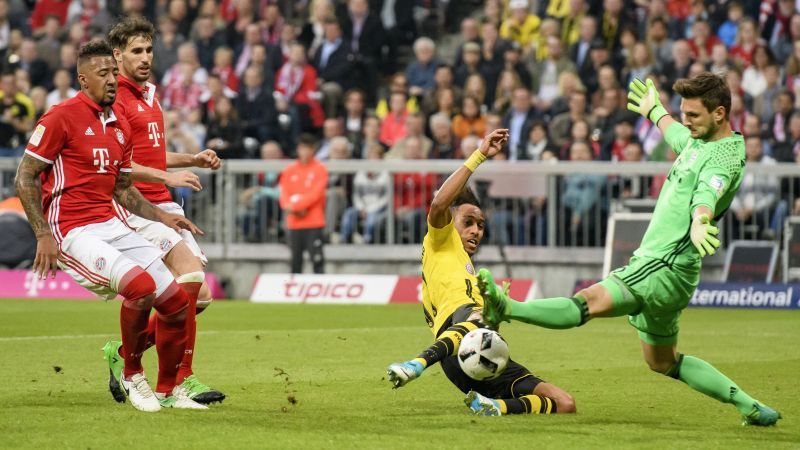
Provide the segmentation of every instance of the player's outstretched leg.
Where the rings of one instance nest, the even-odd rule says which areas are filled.
[[[693,389],[722,402],[733,404],[742,415],[744,419],[744,424],[749,425],[765,426],[774,425],[781,417],[780,413],[759,402],[744,391],[734,382],[709,363],[699,358],[674,352],[674,346],[664,345],[654,345],[643,342],[643,347],[645,358],[651,369],[683,382]]]
[[[475,415],[488,416],[496,416],[510,414],[553,414],[557,413],[557,405],[555,401],[548,397],[534,394],[522,396],[518,398],[502,399],[492,399],[482,395],[474,391],[470,391],[465,398],[464,402]]]
[[[120,403],[125,403],[125,394],[120,383],[124,366],[124,360],[120,353],[122,346],[122,341],[111,340],[107,342],[102,349],[104,356],[109,368],[109,390],[114,400]]]
[[[468,332],[481,327],[480,321],[474,320],[472,321],[462,322],[452,326],[440,334],[438,339],[429,347],[422,352],[416,359],[402,363],[395,363],[390,365],[387,371],[388,378],[395,388],[401,387],[420,376],[426,368],[431,366],[447,357],[455,354],[462,339]]]
[[[484,300],[484,321],[493,326],[497,326],[500,322],[512,319],[552,329],[564,329],[576,327],[585,324],[589,319],[589,311],[586,299],[579,295],[571,298],[561,297],[531,300],[524,302],[517,302],[508,297],[506,290],[499,287],[495,284],[493,277],[487,269],[483,268],[477,273],[478,285]]]

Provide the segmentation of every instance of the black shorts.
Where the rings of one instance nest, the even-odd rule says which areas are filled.
[[[464,393],[473,390],[487,397],[500,399],[515,398],[532,394],[535,387],[544,381],[533,374],[526,368],[517,362],[510,360],[506,368],[501,375],[492,380],[480,381],[473,380],[462,371],[456,356],[450,356],[441,361],[441,366],[445,374],[452,383]],[[451,316],[441,328],[442,331],[457,323],[468,321],[474,312],[474,304],[460,306]]]

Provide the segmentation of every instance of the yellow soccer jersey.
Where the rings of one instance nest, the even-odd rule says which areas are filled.
[[[454,222],[452,218],[444,228],[436,229],[428,223],[428,231],[423,241],[422,260],[422,276],[423,280],[422,289],[423,307],[426,320],[434,335],[438,334],[443,324],[458,307],[465,304],[473,304],[483,307],[483,300],[477,286],[474,267],[469,256],[464,249],[461,239],[454,226]]]

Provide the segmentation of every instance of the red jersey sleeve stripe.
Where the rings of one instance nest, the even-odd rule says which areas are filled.
[[[54,161],[48,159],[36,153],[26,149],[25,153],[35,158],[48,164],[54,164]]]

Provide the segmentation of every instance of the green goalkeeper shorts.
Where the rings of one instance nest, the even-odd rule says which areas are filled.
[[[676,345],[679,328],[678,321],[682,311],[688,304],[699,282],[699,270],[674,265],[671,267],[663,260],[633,256],[627,266],[615,270],[601,283],[611,294],[615,309],[629,314],[629,323],[638,329],[640,339],[652,345]]]

